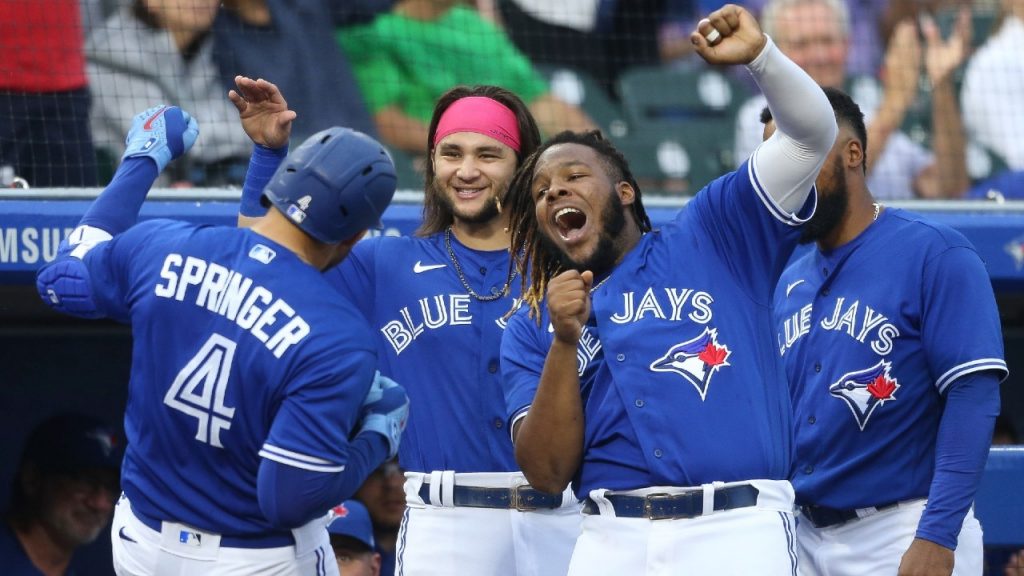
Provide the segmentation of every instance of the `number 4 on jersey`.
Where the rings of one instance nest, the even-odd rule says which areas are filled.
[[[198,352],[178,374],[163,399],[165,404],[198,420],[198,428],[195,439],[219,448],[223,448],[220,438],[220,431],[229,429],[235,409],[224,406],[224,400],[234,354],[236,347],[236,343],[218,334],[213,334]]]

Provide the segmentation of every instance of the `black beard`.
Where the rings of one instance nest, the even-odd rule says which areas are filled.
[[[849,200],[849,194],[841,158],[837,156],[832,163],[832,180],[834,188],[823,194],[819,191],[815,213],[809,221],[803,225],[799,242],[805,244],[816,242],[831,232],[841,221],[847,211]]]
[[[434,187],[434,193],[437,197],[439,201],[453,217],[453,219],[467,224],[486,224],[497,218],[500,214],[497,198],[492,201],[485,203],[483,207],[477,213],[468,215],[461,215],[456,213],[454,203],[443,188],[435,182]]]
[[[579,262],[572,259],[565,253],[545,234],[540,234],[541,242],[546,252],[557,257],[560,270],[574,269],[581,272],[587,270],[592,271],[595,276],[601,276],[611,270],[621,255],[616,244],[617,238],[625,226],[626,222],[624,209],[615,196],[608,204],[602,212],[604,224],[595,250],[585,261]]]

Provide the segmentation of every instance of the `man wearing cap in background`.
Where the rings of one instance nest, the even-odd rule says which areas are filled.
[[[371,518],[365,506],[356,500],[348,500],[332,509],[330,523],[327,528],[339,571],[342,576],[380,576],[381,555],[375,551],[375,543]]]
[[[109,523],[120,490],[118,481],[121,461],[121,443],[109,427],[99,420],[82,414],[66,413],[51,417],[35,428],[27,441],[12,485],[10,505],[0,529],[0,563],[6,576],[74,574],[73,555],[79,547],[93,542]]]

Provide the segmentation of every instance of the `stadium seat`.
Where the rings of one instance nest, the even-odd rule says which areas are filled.
[[[750,94],[739,82],[717,69],[706,66],[696,66],[691,68],[641,67],[628,70],[621,75],[618,81],[618,89],[627,120],[633,128],[638,129],[650,126],[663,126],[667,124],[682,124],[695,119],[704,120],[727,120],[730,127],[739,108]]]
[[[994,32],[999,21],[999,10],[995,8],[975,7],[972,11],[971,17],[972,25],[972,47],[976,49]],[[942,8],[936,13],[936,22],[944,39],[948,37],[956,21],[960,6],[958,5]]]
[[[581,70],[560,65],[538,65],[538,69],[549,82],[551,92],[563,100],[584,110],[599,126],[604,134],[613,138],[623,138],[628,132],[628,126],[624,112],[618,103],[614,101],[594,78]]]
[[[633,131],[629,136],[614,140],[615,144],[625,155],[642,190],[653,195],[693,195],[709,182],[731,169],[732,131],[726,127],[732,125],[713,118],[702,118],[689,120],[662,127],[646,126]]]

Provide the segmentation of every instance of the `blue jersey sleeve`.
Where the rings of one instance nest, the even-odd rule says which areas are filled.
[[[765,305],[770,302],[765,298],[773,289],[799,238],[799,226],[813,214],[817,196],[813,193],[809,195],[802,210],[796,215],[785,213],[762,187],[748,160],[736,171],[725,175],[708,184],[676,218],[675,223],[681,232],[693,227],[698,252],[714,253],[717,262],[723,263],[733,278],[746,287],[755,301]]]
[[[153,248],[155,239],[167,234],[171,228],[188,227],[185,223],[166,220],[150,220],[134,226],[107,242],[98,245],[86,253],[82,258],[88,272],[93,301],[97,310],[101,315],[123,323],[129,323],[130,319],[132,285],[135,280],[131,275],[133,269],[139,268],[132,266],[132,261],[139,258],[146,258],[147,251]]]
[[[260,452],[260,456],[295,467],[318,472],[339,472],[344,470],[349,448],[349,442],[358,425],[361,406],[374,377],[377,356],[369,349],[359,349],[345,343],[365,343],[369,341],[368,335],[356,333],[338,325],[331,329],[348,334],[328,339],[334,344],[322,346],[320,353],[308,357],[294,370],[296,377],[291,380],[274,419],[268,436]]]
[[[546,314],[542,315],[540,327],[535,319],[528,316],[528,306],[519,309],[509,321],[501,340],[501,359],[502,383],[508,415],[508,425],[511,432],[513,422],[530,407],[539,384],[541,373],[551,341],[545,343],[541,337],[545,332],[549,323]]]
[[[928,494],[928,503],[915,535],[954,550],[964,519],[980,484],[989,451],[995,419],[1000,410],[999,383],[993,372],[971,373],[957,379],[948,392],[936,442],[935,472]]]
[[[367,239],[356,244],[351,252],[341,264],[325,272],[325,277],[331,285],[337,290],[371,321],[372,319],[376,294],[376,280],[375,255],[377,243],[377,239]]]
[[[932,377],[939,392],[944,394],[951,383],[961,376],[975,372],[991,370],[997,373],[999,381],[1007,376],[1007,367],[1004,359],[1001,327],[997,308],[989,277],[980,258],[974,250],[965,246],[953,246],[935,255],[926,263],[922,280],[922,314],[921,325],[922,339]]]

